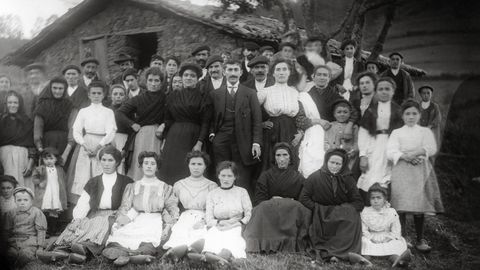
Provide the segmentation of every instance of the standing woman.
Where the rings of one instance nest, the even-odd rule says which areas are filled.
[[[34,187],[31,177],[30,178],[34,164],[35,150],[33,139],[33,122],[29,119],[25,113],[22,97],[16,91],[9,91],[4,99],[6,111],[0,118],[0,160],[4,169],[4,174],[12,176],[16,179],[20,186],[24,186],[33,189]]]
[[[180,61],[177,57],[173,56],[167,56],[165,64],[165,68],[166,80],[165,78],[166,84],[165,82],[166,90],[165,92],[167,96],[172,90],[172,80],[174,76],[178,71],[180,66]]]
[[[189,151],[201,151],[204,143],[207,137],[210,120],[212,113],[212,106],[208,96],[201,88],[197,86],[198,79],[202,74],[202,70],[199,65],[192,63],[186,63],[181,67],[180,72],[184,86],[182,90],[173,92],[168,96],[166,104],[165,117],[166,129],[165,127],[166,138],[162,159],[164,164],[160,170],[160,175],[163,181],[171,185],[177,181],[188,176],[189,172],[188,168],[184,162],[184,158]]]
[[[353,108],[359,112],[362,117],[365,112],[370,105],[374,100],[375,90],[375,85],[378,78],[374,73],[370,72],[363,72],[358,75],[356,79],[356,85],[358,85],[361,94],[359,98],[354,98],[352,102]]]
[[[39,152],[42,152],[45,147],[54,147],[59,153],[63,153],[66,148],[68,140],[68,135],[70,124],[73,120],[71,116],[73,106],[67,95],[67,81],[61,77],[56,77],[51,80],[47,89],[40,95],[38,103],[34,112],[34,140],[36,147]]]
[[[134,181],[126,176],[117,173],[117,168],[120,164],[121,160],[121,153],[113,146],[108,146],[99,151],[99,157],[102,168],[102,174],[92,178],[87,182],[73,211],[73,219],[47,252],[38,256],[43,262],[51,262],[59,258],[67,256],[59,250],[67,250],[72,252],[70,262],[83,263],[87,258],[87,254],[99,255],[104,246],[112,224],[109,220],[117,215],[117,209],[121,206],[122,195],[127,185]]]
[[[125,169],[124,148],[128,138],[128,135],[130,131],[130,127],[123,125],[119,118],[119,114],[117,111],[126,100],[127,98],[127,91],[123,85],[119,84],[115,84],[110,87],[110,94],[112,102],[111,109],[114,111],[117,128],[117,132],[116,132],[114,140],[116,148],[122,153],[122,160],[120,166],[118,166],[118,172],[124,175]]]
[[[136,180],[140,179],[143,174],[141,169],[137,164],[136,159],[141,152],[146,151],[152,151],[158,154],[160,153],[162,134],[165,126],[163,125],[164,121],[165,102],[166,98],[165,93],[160,87],[165,77],[159,67],[151,67],[146,72],[146,78],[147,92],[141,94],[125,102],[118,110],[118,121],[123,125],[130,127],[131,132],[126,143],[127,152],[126,155],[126,167],[128,168],[127,175]]]
[[[117,129],[114,114],[112,110],[103,106],[102,102],[105,96],[106,87],[104,83],[100,81],[92,81],[88,87],[88,95],[92,105],[80,110],[73,125],[73,137],[78,145],[78,151],[76,163],[69,167],[73,167],[69,174],[73,171],[73,178],[69,178],[68,192],[70,192],[69,201],[76,204],[79,197],[82,193],[86,182],[91,178],[101,174],[102,170],[100,162],[97,155],[99,150],[113,141]]]
[[[154,152],[150,152],[144,151],[138,157],[138,162],[143,172],[143,176],[127,186],[123,195],[122,204],[119,210],[120,214],[117,217],[107,241],[108,248],[104,250],[103,255],[111,260],[115,260],[114,265],[123,265],[129,262],[138,262],[138,257],[128,255],[132,254],[145,255],[155,255],[161,242],[166,240],[171,228],[177,220],[179,216],[178,202],[173,192],[173,187],[156,178],[156,173],[160,164],[158,160],[158,155]],[[149,262],[153,257],[139,257],[146,260],[142,262]]]
[[[264,125],[264,146],[262,164],[263,170],[267,170],[273,163],[271,159],[273,155],[272,151],[275,144],[281,142],[286,142],[291,143],[294,147],[298,145],[303,135],[303,130],[307,128],[301,124],[301,120],[306,118],[302,107],[298,99],[299,95],[298,91],[287,84],[289,78],[292,70],[288,60],[283,59],[279,59],[272,65],[273,75],[275,79],[275,84],[257,93],[260,105],[264,107],[266,112],[270,116]],[[295,155],[290,158],[297,160]]]
[[[338,85],[339,83],[344,88],[340,88],[340,95],[348,101],[352,102],[353,99],[358,98],[359,92],[356,90],[355,79],[358,73],[362,72],[364,70],[364,66],[362,62],[358,60],[358,55],[357,44],[355,40],[348,39],[343,41],[340,48],[343,53],[343,57],[341,59],[338,63],[342,69],[342,73],[337,80]]]
[[[0,74],[0,114],[2,114],[4,112],[5,108],[4,104],[6,93],[10,90],[11,86],[11,82],[10,78],[6,75],[4,74]]]

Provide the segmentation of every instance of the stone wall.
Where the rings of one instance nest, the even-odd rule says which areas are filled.
[[[165,11],[156,11],[144,8],[138,5],[119,0],[102,11],[90,18],[86,18],[85,22],[72,30],[69,35],[62,38],[38,55],[35,61],[44,62],[48,67],[48,72],[50,76],[58,74],[64,66],[73,63],[77,65],[84,56],[80,54],[80,44],[82,38],[98,35],[107,35],[107,56],[108,62],[106,66],[111,76],[105,76],[105,80],[111,78],[118,72],[118,68],[113,62],[119,52],[127,51],[134,54],[136,48],[126,48],[126,35],[116,35],[117,32],[150,27],[155,27],[158,39],[157,53],[166,56],[172,54],[180,57],[183,61],[188,59],[193,48],[201,44],[208,44],[212,49],[212,53],[219,53],[223,51],[232,51],[242,45],[244,40],[216,29],[176,15]]]

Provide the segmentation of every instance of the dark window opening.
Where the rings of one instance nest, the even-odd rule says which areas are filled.
[[[143,33],[139,34],[131,35],[127,36],[127,46],[131,47],[136,49],[137,54],[136,56],[137,60],[136,67],[139,69],[144,69],[150,66],[150,60],[152,55],[157,53],[157,48],[158,42],[157,33]]]

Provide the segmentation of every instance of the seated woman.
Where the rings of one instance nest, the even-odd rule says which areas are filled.
[[[254,201],[256,206],[253,210],[251,219],[245,228],[244,235],[246,242],[246,248],[247,252],[275,252],[279,251],[288,252],[296,252],[304,250],[307,246],[308,240],[308,230],[310,223],[311,211],[297,201],[305,179],[295,168],[293,160],[293,152],[289,144],[282,142],[276,144],[273,148],[275,166],[268,170],[262,173],[257,182]]]
[[[228,161],[223,161],[218,164],[217,169],[217,175],[221,186],[213,190],[207,195],[206,210],[206,224],[209,229],[205,237],[205,242],[203,250],[203,254],[189,253],[188,256],[190,259],[210,262],[219,262],[222,264],[228,264],[229,260],[233,258],[246,258],[246,254],[245,249],[246,245],[245,241],[242,237],[242,226],[248,223],[251,217],[252,205],[247,191],[243,188],[234,185],[235,180],[238,178],[238,169],[234,162]]]
[[[69,261],[76,263],[84,263],[89,254],[99,255],[104,247],[106,238],[111,228],[111,224],[110,220],[116,215],[116,210],[120,207],[123,193],[127,185],[134,181],[126,176],[117,174],[117,168],[121,161],[122,157],[120,152],[113,146],[107,146],[99,151],[99,157],[103,172],[102,174],[90,179],[85,186],[83,191],[73,211],[73,220],[48,250],[39,256],[42,261],[47,262],[55,261],[61,258],[66,258],[69,254],[62,251],[68,250],[72,252],[69,257]]]
[[[410,260],[411,254],[407,247],[406,241],[401,235],[401,226],[398,214],[395,209],[391,208],[387,198],[388,194],[387,189],[383,187],[379,184],[375,183],[370,188],[368,192],[371,207],[365,207],[361,213],[362,225],[362,255],[371,256],[388,256],[392,263],[392,267],[398,266],[406,266]]]
[[[156,249],[167,237],[173,224],[177,221],[179,214],[176,197],[173,193],[173,188],[157,178],[156,173],[160,164],[156,153],[144,151],[138,157],[138,162],[143,172],[142,178],[127,186],[123,195],[122,203],[116,221],[112,227],[111,233],[107,240],[107,247],[102,254],[107,258],[114,261],[115,266],[127,265],[129,262],[136,263],[147,263],[151,261],[156,253]]]
[[[184,211],[180,216],[178,221],[172,228],[172,233],[167,243],[163,245],[163,249],[169,249],[164,258],[171,256],[178,258],[183,257],[186,253],[191,245],[196,241],[204,238],[207,231],[205,220],[205,213],[207,194],[212,190],[218,187],[216,183],[204,177],[204,173],[210,162],[209,156],[206,153],[198,151],[194,151],[187,154],[186,160],[190,172],[190,176],[181,180],[177,181],[173,187],[173,192],[178,199]],[[202,252],[203,246],[200,246],[198,252]]]
[[[347,259],[353,262],[362,262],[369,265],[372,264],[359,255],[361,248],[361,221],[359,213],[363,207],[363,202],[358,190],[354,179],[348,169],[348,160],[346,151],[342,149],[329,150],[325,155],[325,161],[323,167],[309,176],[303,187],[299,200],[303,204],[308,208],[312,210],[312,224],[309,230],[310,237],[317,259],[327,260],[331,262],[336,262],[340,259]]]

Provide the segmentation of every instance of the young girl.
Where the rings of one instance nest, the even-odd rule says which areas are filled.
[[[125,156],[124,149],[126,143],[128,138],[128,134],[130,133],[130,127],[126,125],[122,125],[122,123],[119,119],[118,113],[116,112],[127,99],[127,91],[124,86],[119,84],[115,84],[110,87],[110,93],[112,101],[111,109],[114,110],[117,129],[114,139],[115,145],[118,150],[122,152],[122,156]],[[119,174],[124,174],[125,170],[125,160],[123,157],[120,165],[117,170]]]
[[[440,127],[442,119],[441,113],[439,105],[431,100],[433,93],[433,87],[427,85],[419,87],[418,91],[422,100],[421,105],[421,115],[419,123],[420,126],[427,127],[431,129],[434,134],[437,144],[440,145]]]
[[[387,150],[387,156],[389,160],[393,162],[391,182],[391,201],[392,205],[400,214],[400,219],[404,236],[405,234],[406,213],[413,214],[417,238],[416,248],[420,251],[428,251],[432,249],[427,243],[423,236],[424,228],[424,214],[429,213],[440,213],[444,211],[436,175],[428,158],[437,153],[437,147],[433,133],[429,128],[419,126],[418,124],[420,117],[420,106],[415,100],[407,100],[402,106],[404,126],[393,131],[388,141]]]
[[[331,122],[331,127],[325,133],[325,150],[327,151],[330,149],[341,148],[345,150],[348,154],[349,161],[348,166],[351,171],[357,159],[358,148],[357,144],[358,130],[358,126],[354,125],[353,128],[353,137],[344,136],[344,131],[349,122],[350,117],[352,109],[351,103],[343,99],[341,99],[333,103],[333,114],[336,121]]]
[[[69,201],[75,204],[83,191],[84,186],[89,179],[100,174],[102,170],[97,154],[100,149],[113,141],[117,129],[114,114],[112,110],[102,105],[102,102],[105,96],[106,87],[104,83],[100,81],[95,81],[89,84],[88,96],[91,102],[91,105],[80,110],[73,125],[73,137],[78,145],[78,149],[74,153],[77,157],[76,163],[72,164],[72,169],[69,168],[68,180],[73,182],[68,184],[69,194]]]
[[[47,146],[41,154],[42,165],[36,168],[33,173],[33,182],[35,186],[35,191],[36,197],[34,201],[34,205],[42,210],[47,217],[48,229],[48,235],[55,235],[57,232],[57,218],[61,212],[67,209],[67,196],[65,180],[65,172],[59,164],[62,162],[57,149]]]
[[[378,182],[384,187],[388,187],[391,177],[391,164],[388,160],[386,154],[386,149],[389,136],[393,130],[402,126],[401,113],[401,107],[392,101],[395,91],[396,85],[392,78],[385,77],[378,80],[375,88],[376,102],[371,103],[365,112],[360,122],[360,127],[358,135],[358,144],[360,160],[359,166],[362,173],[358,180],[357,185],[364,200],[365,204],[369,204],[367,193],[371,185]]]
[[[20,267],[35,259],[36,253],[43,250],[45,242],[45,237],[47,226],[46,218],[45,217],[41,210],[33,206],[34,193],[31,189],[24,187],[18,187],[13,192],[16,204],[16,208],[6,213],[4,222],[5,226],[4,229],[7,234],[8,240],[8,245],[7,256],[15,260],[16,267]]]
[[[245,250],[246,246],[245,240],[242,236],[242,226],[249,222],[251,217],[252,205],[247,191],[243,188],[234,185],[235,180],[238,178],[238,170],[236,164],[230,161],[222,161],[217,167],[217,175],[220,183],[220,187],[214,189],[207,195],[206,208],[206,223],[208,230],[205,236],[204,254],[200,254],[188,253],[189,258],[211,262],[227,263],[232,257],[237,258],[246,258],[246,254]]]
[[[15,200],[13,196],[13,191],[16,187],[18,183],[15,178],[9,175],[0,175],[0,212],[2,215],[7,212],[15,208],[16,204],[15,205]]]
[[[401,227],[398,215],[395,209],[391,208],[387,200],[387,189],[383,188],[380,184],[376,183],[370,187],[368,193],[371,207],[365,207],[361,213],[362,225],[362,255],[371,256],[390,256],[389,258],[393,263],[392,267],[395,267],[396,265],[405,266],[410,259],[411,254],[407,247],[406,241],[401,235]]]

